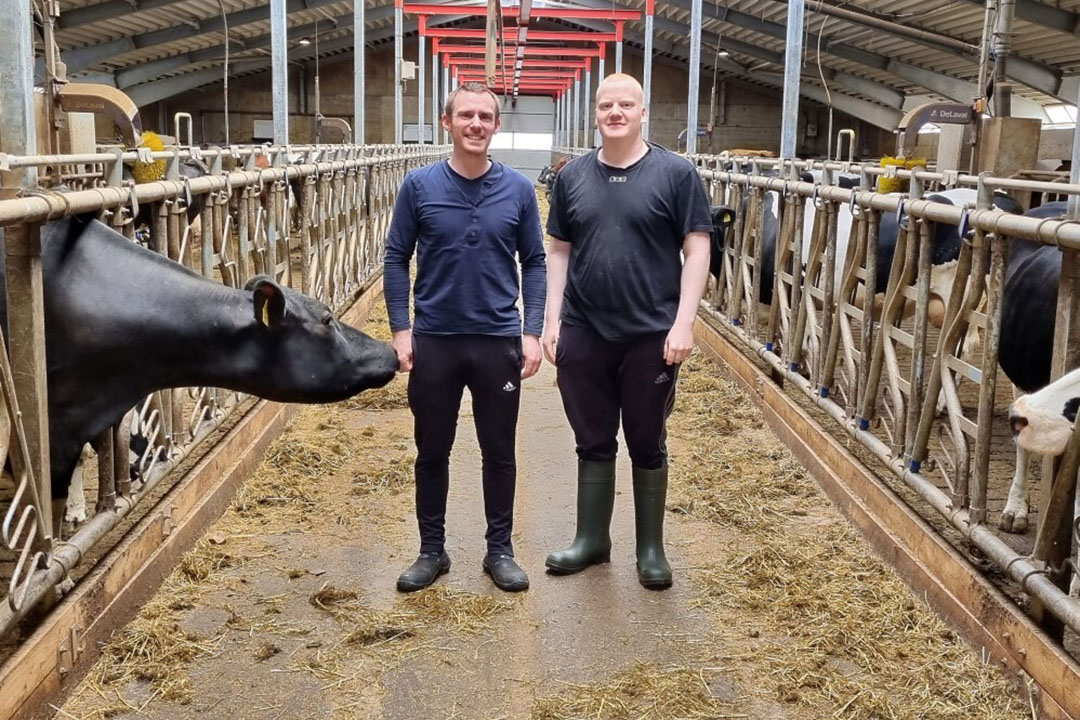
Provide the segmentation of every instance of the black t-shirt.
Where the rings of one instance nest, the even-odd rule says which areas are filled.
[[[650,150],[629,168],[619,169],[602,164],[595,150],[568,163],[559,174],[551,194],[547,233],[572,245],[561,320],[571,325],[590,327],[610,342],[624,342],[643,335],[670,330],[676,316],[680,297],[681,247],[688,232],[712,232],[709,202],[694,166],[685,159],[650,142]]]

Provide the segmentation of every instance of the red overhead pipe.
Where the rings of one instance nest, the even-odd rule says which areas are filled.
[[[641,19],[641,12],[636,10],[593,9],[577,8],[531,8],[531,18],[596,19],[614,21],[634,21]],[[403,6],[406,13],[421,15],[476,15],[487,16],[487,5],[435,5],[407,3]],[[503,17],[519,17],[520,8],[516,7],[503,8]]]
[[[528,40],[547,41],[588,42],[602,43],[616,41],[616,33],[585,32],[579,31],[542,31],[532,30],[528,35]],[[485,37],[484,29],[438,28],[427,29],[421,28],[420,34],[427,37],[451,39],[481,39]],[[518,31],[522,28],[504,30],[504,37],[510,40],[518,40]],[[518,44],[522,44],[519,39]]]
[[[600,51],[594,48],[575,48],[532,46],[524,46],[525,56],[559,56],[585,58],[598,56]],[[448,53],[473,54],[484,54],[484,46],[456,45],[446,45],[442,47],[442,51]]]
[[[548,69],[571,68],[577,67],[584,68],[589,59],[570,59],[548,60],[537,59],[520,61],[523,68],[543,68]],[[466,66],[483,66],[484,62],[483,59],[471,57],[464,57],[447,55],[444,62],[449,65]]]

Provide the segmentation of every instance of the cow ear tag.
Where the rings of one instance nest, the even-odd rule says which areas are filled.
[[[248,284],[254,293],[253,301],[256,321],[265,327],[272,329],[281,323],[286,311],[284,294],[280,287],[270,279],[265,277],[258,277]]]

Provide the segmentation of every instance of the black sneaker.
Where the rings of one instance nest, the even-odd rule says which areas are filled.
[[[439,576],[448,572],[451,566],[451,559],[445,551],[441,553],[421,552],[416,561],[399,576],[396,587],[399,592],[414,592],[430,586]]]
[[[498,588],[507,592],[517,592],[525,590],[529,587],[529,581],[527,575],[516,562],[512,556],[505,554],[488,554],[483,560],[482,564],[484,572],[490,575]]]

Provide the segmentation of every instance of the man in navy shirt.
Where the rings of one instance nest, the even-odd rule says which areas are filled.
[[[672,574],[663,549],[662,532],[668,473],[664,426],[673,406],[678,367],[693,349],[693,323],[708,275],[711,216],[707,196],[692,164],[643,138],[644,103],[641,85],[629,75],[611,75],[598,86],[594,119],[604,142],[601,148],[566,164],[554,184],[547,229],[551,239],[548,255],[547,327],[542,338],[545,354],[556,367],[564,408],[575,435],[578,458],[577,534],[570,548],[549,554],[546,564],[553,573],[573,573],[610,560],[611,542],[609,532],[615,493],[615,461],[620,417],[632,465],[638,577],[644,587],[662,589],[671,586]]]
[[[482,455],[482,482],[487,525],[484,570],[501,590],[518,591],[528,588],[528,577],[515,561],[511,537],[516,472],[515,441],[521,382],[537,372],[541,359],[539,339],[543,324],[545,285],[545,260],[537,201],[531,182],[518,172],[488,158],[487,147],[500,126],[497,96],[481,84],[465,83],[448,96],[441,121],[453,140],[451,159],[409,173],[400,189],[388,238],[385,262],[385,292],[393,341],[403,371],[409,371],[408,398],[413,415],[416,447],[416,511],[420,536],[420,555],[397,580],[397,589],[406,593],[427,587],[451,567],[445,548],[445,516],[449,479],[449,458],[455,434],[463,388],[470,388],[477,435]],[[409,265],[415,250],[417,258],[413,326],[409,319]],[[521,271],[520,293],[524,306],[524,331],[516,305],[519,295],[518,264]]]

